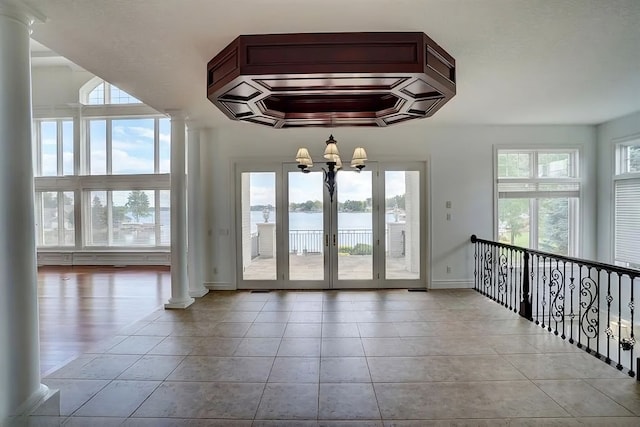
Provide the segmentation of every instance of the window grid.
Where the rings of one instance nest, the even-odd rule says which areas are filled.
[[[580,188],[578,156],[577,150],[537,149],[533,150],[496,150],[497,164],[497,208],[496,225],[497,239],[506,243],[568,255],[577,255],[578,241],[578,227]],[[557,216],[558,209],[566,211],[565,215]],[[558,161],[548,160],[555,157]]]
[[[39,118],[34,121],[34,160],[36,196],[35,200],[38,247],[50,249],[74,247],[77,251],[89,247],[93,249],[104,247],[126,249],[166,248],[170,244],[169,203],[170,183],[166,166],[169,160],[164,153],[170,141],[170,122],[165,116],[149,114],[149,108],[122,90],[101,81],[88,93],[83,91],[90,106],[84,107],[71,118]],[[114,201],[114,192],[125,194],[145,187],[150,201],[150,215],[140,219],[141,226],[136,226],[135,219],[125,219],[126,225],[119,230],[121,239],[113,235],[114,208],[122,216],[122,200]],[[111,225],[105,228],[103,237],[98,236],[93,216],[93,194],[100,194],[106,222]],[[148,163],[148,169],[143,172],[135,172],[135,168],[117,169],[119,160],[130,154],[128,150],[143,152],[136,161],[145,169],[144,162]],[[108,116],[110,110],[96,110],[95,107],[112,101],[141,104],[140,107],[127,107],[127,111],[134,111],[132,115],[124,115],[114,107],[115,114]],[[118,145],[114,139],[114,125],[137,126],[136,119],[143,120],[144,128],[137,139],[135,132],[117,130]],[[43,196],[46,192],[49,205],[55,201],[55,206],[43,211]],[[48,177],[42,175],[44,161],[51,161]],[[44,137],[48,138],[48,159],[43,154]],[[132,245],[126,238],[137,233],[139,238]],[[42,128],[42,123],[49,123],[50,136]],[[137,141],[142,141],[144,146],[141,150],[136,147]],[[114,146],[119,150],[118,157],[114,157]],[[99,151],[106,151],[95,156],[96,145]],[[146,236],[143,242],[139,237],[142,233]],[[122,233],[124,228],[128,229],[126,237]],[[135,229],[143,229],[144,234]]]

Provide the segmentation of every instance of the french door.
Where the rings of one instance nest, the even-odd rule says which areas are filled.
[[[424,223],[423,165],[419,163],[392,165],[379,165],[372,162],[361,172],[346,169],[338,171],[334,195],[330,195],[324,183],[324,173],[317,169],[305,174],[291,164],[257,168],[245,165],[238,166],[237,181],[240,202],[237,206],[238,242],[238,289],[326,289],[410,287],[424,287],[425,231],[420,227]]]

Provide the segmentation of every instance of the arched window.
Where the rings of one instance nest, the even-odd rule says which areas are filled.
[[[141,101],[115,86],[97,77],[95,77],[85,84],[80,90],[80,103],[87,105],[123,104],[138,104],[142,103]]]

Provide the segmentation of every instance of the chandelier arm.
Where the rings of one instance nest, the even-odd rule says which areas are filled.
[[[337,170],[335,169],[336,163],[334,162],[327,162],[328,170],[323,169],[324,175],[324,181],[329,193],[330,197],[330,202],[333,203],[333,195],[334,197]]]

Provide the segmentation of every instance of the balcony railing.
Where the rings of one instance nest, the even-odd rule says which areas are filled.
[[[481,239],[473,235],[470,240],[474,245],[474,265],[475,289],[479,292],[533,322],[549,332],[571,343],[620,370],[626,369],[630,376],[636,376],[634,365],[640,370],[640,358],[634,359],[636,339],[635,334],[639,327],[635,313],[635,300],[640,290],[640,271],[576,258],[572,258]]]

